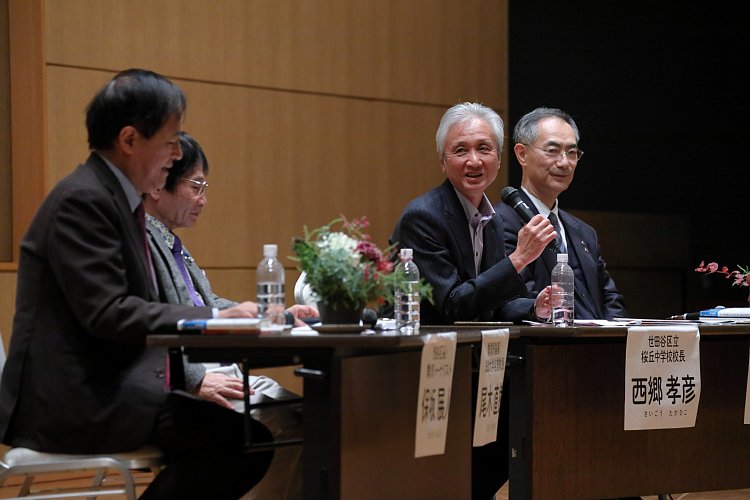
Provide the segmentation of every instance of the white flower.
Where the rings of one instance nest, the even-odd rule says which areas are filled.
[[[317,244],[321,254],[329,252],[334,253],[343,253],[347,255],[352,266],[357,266],[360,262],[360,255],[357,250],[358,241],[343,233],[339,232],[332,232],[323,235]]]

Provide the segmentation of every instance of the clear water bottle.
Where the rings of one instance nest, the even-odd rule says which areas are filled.
[[[278,249],[276,244],[264,244],[263,249],[264,256],[258,265],[256,275],[256,285],[258,312],[258,316],[261,321],[261,327],[268,326],[274,324],[282,326],[285,322],[285,274],[283,266],[278,258]]]
[[[552,295],[551,293],[552,309],[552,321],[555,327],[565,327],[573,325],[574,315],[574,273],[572,269],[568,264],[568,254],[561,253],[557,255],[557,264],[553,269],[551,275]]]
[[[420,321],[420,296],[418,284],[420,277],[418,268],[413,259],[413,251],[409,248],[405,248],[400,251],[400,262],[397,269],[402,271],[396,274],[404,279],[397,284],[395,292],[395,305],[394,312],[396,329],[399,333],[407,335],[417,334],[419,329]]]

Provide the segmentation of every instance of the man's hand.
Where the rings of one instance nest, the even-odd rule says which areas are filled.
[[[535,300],[534,311],[537,319],[544,321],[548,321],[552,313],[552,299],[551,294],[552,290],[552,286],[548,286],[540,292]]]
[[[319,313],[316,307],[306,305],[302,305],[296,304],[291,306],[287,309],[295,318],[294,326],[303,326],[306,324],[299,318],[308,318],[319,317]]]
[[[221,373],[206,372],[200,386],[195,390],[195,395],[201,398],[218,404],[231,410],[235,410],[229,399],[234,399],[241,400],[243,397],[243,383],[241,379],[235,377],[231,377]],[[251,388],[251,394],[253,393]]]
[[[256,302],[248,301],[226,309],[219,310],[219,318],[253,318],[258,316],[258,307]]]
[[[548,219],[537,213],[524,227],[519,230],[516,249],[509,257],[516,271],[520,273],[526,266],[538,258],[549,243],[555,239],[556,233],[552,225]]]
[[[258,316],[258,306],[256,302],[248,301],[226,309],[219,310],[219,318],[253,318]],[[319,312],[315,307],[307,305],[293,305],[286,309],[295,317],[295,326],[303,326],[306,324],[299,318],[304,318],[319,317]]]

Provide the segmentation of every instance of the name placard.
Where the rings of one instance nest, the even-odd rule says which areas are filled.
[[[427,335],[422,351],[416,422],[415,449],[415,457],[420,457],[444,454],[448,422],[457,340],[457,334],[453,332]]]
[[[700,338],[698,326],[694,324],[685,326],[677,325],[646,327],[630,327],[628,331],[625,372],[625,407],[624,430],[636,430],[695,427],[701,389],[699,342]]]
[[[480,360],[475,419],[473,446],[482,446],[496,440],[499,414],[509,339],[509,329],[501,329],[482,331],[482,346]]]

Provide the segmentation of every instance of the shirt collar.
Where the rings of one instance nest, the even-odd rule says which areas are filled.
[[[543,217],[548,218],[550,213],[555,213],[559,221],[559,203],[556,198],[555,203],[551,210],[539,199],[530,193],[522,186],[521,188],[529,197],[534,205],[537,209],[538,213],[542,215]]]
[[[117,179],[123,190],[129,206],[132,213],[142,201],[142,196],[140,195],[135,187],[125,174],[117,166],[104,156],[97,152],[96,154],[101,158],[113,173]]]
[[[147,213],[146,214],[147,221],[151,223],[159,232],[165,241],[167,245],[170,249],[174,248],[175,235],[160,221],[151,215]]]
[[[469,224],[475,227],[479,225],[479,223],[488,221],[494,216],[495,212],[494,208],[484,193],[483,193],[481,202],[478,208],[473,206],[473,204],[454,187],[456,193],[464,211],[466,217]],[[471,222],[476,221],[473,225]]]

